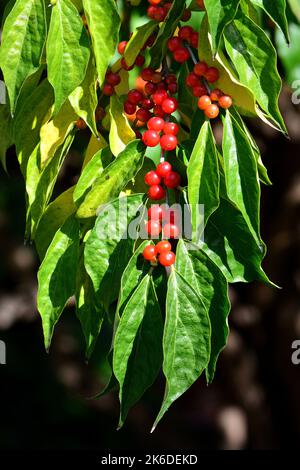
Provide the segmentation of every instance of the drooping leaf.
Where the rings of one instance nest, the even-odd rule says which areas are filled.
[[[209,121],[205,121],[201,129],[192,152],[189,162],[187,171],[188,179],[188,196],[191,210],[193,233],[196,241],[201,234],[201,225],[205,226],[209,218],[219,205],[219,178],[217,154],[213,135]],[[199,205],[204,205],[203,210],[203,215],[199,209]]]
[[[176,254],[176,269],[182,276],[196,291],[202,300],[206,308],[209,315],[211,326],[211,347],[210,360],[206,370],[206,374],[208,383],[212,382],[215,372],[217,360],[220,353],[226,345],[229,332],[227,319],[230,309],[230,304],[228,296],[228,288],[226,279],[219,268],[211,260],[205,253],[193,246],[186,243],[182,240],[180,240],[177,247]]]
[[[205,0],[205,8],[207,13],[210,30],[212,41],[212,47],[213,53],[217,52],[220,42],[225,26],[231,22],[234,18],[238,8],[240,0]]]
[[[276,0],[276,2],[271,2],[268,0],[250,0],[253,4],[263,9],[276,24],[282,31],[285,36],[287,43],[289,43],[289,35],[288,24],[286,16],[286,0]]]
[[[92,40],[96,62],[100,87],[102,86],[108,66],[115,52],[118,41],[118,37],[120,25],[120,18],[117,9],[116,4],[114,0],[83,0],[83,6]]]
[[[122,190],[136,174],[142,165],[145,146],[139,141],[135,140],[129,144],[125,149],[102,173],[94,182],[91,189],[77,211],[77,216],[81,218],[87,218],[95,216],[98,208],[118,196]]]
[[[99,212],[95,225],[86,242],[85,249],[85,266],[88,273],[92,280],[98,302],[104,304],[107,311],[111,302],[117,300],[121,279],[122,273],[132,255],[134,242],[134,238],[137,234],[139,218],[139,211],[142,207],[144,195],[137,194],[131,196],[119,198],[103,207]],[[136,226],[133,230],[133,236],[129,236],[128,231],[128,225],[132,220],[136,220]]]
[[[54,89],[55,99],[54,115],[58,112],[68,97],[83,81],[85,77],[89,61],[90,53],[88,37],[82,21],[80,17],[77,9],[70,0],[58,0],[52,8],[51,18],[46,47],[48,74],[48,79]]]
[[[69,298],[74,294],[75,290],[76,273],[78,261],[79,241],[79,223],[74,217],[70,217],[61,228],[57,231],[38,272],[38,287],[37,304],[42,320],[44,334],[45,346],[47,350],[49,349],[54,329],[55,326]]]
[[[123,108],[123,104],[117,96],[113,95],[110,101],[110,110],[111,124],[109,137],[109,141],[112,152],[116,157],[125,149],[127,144],[132,141],[136,139],[135,133],[131,127],[126,116],[125,116]]]
[[[186,281],[180,274],[173,270],[169,279],[166,306],[166,315],[163,342],[163,352],[164,356],[163,365],[163,371],[166,378],[166,389],[163,403],[152,430],[154,430],[160,420],[173,402],[178,398],[197,380],[208,365],[210,357],[210,345],[211,329],[209,317],[206,307],[197,293]]]
[[[17,0],[5,21],[2,36],[2,43],[0,51],[0,65],[3,72],[10,100],[11,111],[14,112],[17,100],[21,90],[24,81],[40,67],[40,61],[45,42],[46,32],[45,5],[44,0]]]
[[[148,39],[157,27],[157,21],[150,21],[141,26],[137,27],[131,38],[127,44],[124,56],[127,66],[132,66],[134,63],[137,57],[140,53],[142,46],[146,43]]]
[[[300,69],[299,57],[300,53],[300,24],[290,23],[289,27],[290,29],[291,42],[289,46],[285,40],[284,36],[281,31],[277,30],[275,36],[275,40],[277,48],[278,55],[281,61],[285,71],[285,77],[289,85],[293,87],[298,89],[299,85]],[[300,2],[299,4],[299,14],[300,12]]]
[[[140,398],[147,388],[151,386],[155,379],[161,366],[162,358],[162,336],[163,330],[162,317],[151,277],[147,275],[143,279],[129,300],[125,308],[119,324],[117,330],[114,343],[114,350],[113,367],[114,373],[120,385],[120,391],[119,395],[121,407],[120,413],[119,428],[123,425],[129,410]]]
[[[258,103],[263,110],[277,126],[281,131],[286,132],[286,128],[278,107],[278,99],[281,88],[281,80],[277,70],[276,59],[276,52],[270,40],[263,30],[239,11],[233,22],[225,28],[224,34],[226,50],[235,66],[241,82],[252,91]]]
[[[108,145],[106,141],[103,136],[100,133],[96,138],[93,134],[91,137],[87,147],[82,168],[83,170],[85,167],[96,153],[100,150],[104,148]]]

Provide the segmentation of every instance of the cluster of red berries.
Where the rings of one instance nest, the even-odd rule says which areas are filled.
[[[208,87],[205,83],[204,80],[207,82],[212,83],[216,82],[219,78],[219,73],[218,69],[214,67],[210,67],[204,62],[199,62],[194,65],[193,71],[188,74],[186,78],[186,85],[191,88],[192,92],[195,97],[200,97],[208,93]]]
[[[160,200],[164,198],[166,194],[165,190],[161,183],[163,183],[165,187],[169,189],[173,189],[177,188],[180,184],[181,180],[180,174],[172,170],[172,166],[169,162],[163,161],[156,168],[156,170],[153,170],[147,173],[144,178],[145,182],[149,187],[148,193],[148,197],[153,200]]]
[[[230,96],[223,94],[223,92],[217,88],[211,91],[210,95],[204,95],[200,97],[198,101],[198,105],[199,109],[203,110],[206,116],[210,119],[216,118],[219,114],[219,106],[224,109],[229,109],[232,105],[232,99]]]
[[[175,36],[169,39],[167,45],[168,49],[173,55],[174,60],[179,63],[183,63],[190,59],[190,53],[187,47],[185,47],[187,43],[194,48],[198,48],[199,34],[190,26],[184,26],[179,29],[178,36]]]
[[[147,14],[149,18],[154,20],[158,22],[160,22],[164,21],[169,11],[172,6],[173,1],[167,0],[149,0],[147,1],[151,4],[150,5],[147,10]],[[182,15],[181,20],[182,21],[188,21],[191,17],[191,12],[189,9],[185,9]]]
[[[111,71],[107,71],[105,79],[105,82],[103,87],[102,92],[105,96],[112,96],[115,92],[115,87],[120,84],[121,80],[121,78],[119,74]]]
[[[166,121],[159,117],[152,117],[147,123],[148,130],[143,133],[142,139],[145,145],[149,147],[154,147],[159,144],[164,151],[170,151],[174,150],[177,146],[178,142],[177,137],[179,130],[178,124],[171,122]],[[173,98],[166,98],[162,106],[167,102],[167,104],[164,108],[167,106],[172,106],[177,108],[177,101]]]
[[[175,254],[171,251],[172,247],[169,241],[165,240],[161,240],[155,245],[147,245],[143,251],[143,256],[145,260],[149,261],[155,265],[159,262],[163,266],[167,267],[173,265],[175,262],[176,258]]]

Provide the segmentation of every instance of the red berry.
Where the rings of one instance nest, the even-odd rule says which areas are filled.
[[[169,134],[166,134],[161,137],[160,142],[161,148],[166,151],[171,151],[175,149],[178,143],[177,137],[173,135]]]
[[[156,247],[153,245],[149,245],[145,247],[143,251],[143,256],[145,260],[150,261],[156,261]]]
[[[171,172],[172,170],[172,166],[169,162],[163,161],[165,162],[162,162],[157,166],[156,171],[158,175],[164,178],[168,175],[167,174]]]
[[[149,110],[153,108],[154,104],[152,100],[148,98],[143,98],[141,102],[141,107],[145,109]]]
[[[170,83],[168,86],[168,91],[172,94],[173,94],[177,93],[178,89],[177,83],[173,82],[175,83]]]
[[[152,95],[157,89],[157,85],[153,84],[155,83],[147,82],[145,85],[144,90],[147,95]]]
[[[219,108],[216,104],[212,104],[208,106],[207,106],[204,112],[205,112],[205,114],[209,119],[213,119],[217,117],[219,114]]]
[[[190,55],[189,50],[184,47],[179,47],[174,53],[174,60],[179,63],[183,63],[187,61],[189,59]]]
[[[219,72],[217,68],[213,67],[209,67],[206,72],[205,74],[205,78],[211,83],[213,83],[219,79]]]
[[[165,121],[162,118],[158,117],[153,117],[148,121],[147,126],[149,130],[153,130],[159,132],[160,132],[164,129],[165,125]]]
[[[164,237],[165,237],[168,239],[178,238],[180,232],[178,226],[173,223],[168,223],[164,225],[163,230]]]
[[[163,253],[159,255],[159,263],[163,266],[167,267],[172,265],[175,263],[176,257],[174,253],[172,252],[163,252]]]
[[[232,105],[232,98],[230,96],[226,95],[219,97],[219,104],[222,108],[227,109],[231,107]]]
[[[161,181],[161,177],[156,173],[157,172],[153,170],[146,173],[146,174],[144,179],[145,183],[149,186],[159,185]]]
[[[148,220],[145,227],[147,233],[152,237],[150,238],[157,238],[161,232],[162,228],[160,222],[155,220]]]
[[[101,106],[97,106],[95,113],[95,117],[96,121],[100,121],[106,116],[106,112],[105,111]]]
[[[191,11],[189,9],[185,9],[181,18],[182,21],[185,22],[190,20],[191,16]]]
[[[161,89],[155,92],[152,97],[153,100],[156,105],[162,105],[163,102],[167,97],[168,99],[168,95],[166,91]]]
[[[171,251],[172,247],[172,246],[170,242],[166,240],[161,240],[163,241],[158,242],[155,247],[156,254],[158,254],[167,253]]]
[[[131,71],[134,67],[134,65],[131,66],[127,65],[126,60],[125,62],[124,56],[121,61],[121,67],[125,70],[127,71]]]
[[[186,78],[186,85],[192,88],[199,85],[200,83],[199,77],[193,72],[192,72],[188,74]]]
[[[181,40],[189,41],[193,32],[193,28],[189,26],[184,26],[180,28],[178,34],[179,38],[183,39]]]
[[[197,49],[198,48],[199,36],[198,32],[194,31],[191,36],[190,42],[193,48]]]
[[[140,103],[143,97],[142,93],[139,91],[135,89],[128,91],[128,93],[127,100],[133,104],[137,105],[138,104]]]
[[[173,83],[177,83],[177,78],[175,74],[169,74],[166,78],[166,82],[169,84]]]
[[[145,131],[142,137],[142,139],[145,145],[151,147],[155,147],[160,141],[160,137],[158,133],[158,132],[152,130],[149,130]]]
[[[157,220],[161,221],[163,218],[164,212],[160,205],[154,204],[156,205],[151,205],[151,206],[148,210],[148,219]]]
[[[209,96],[208,95],[204,95],[200,97],[198,101],[198,108],[202,110],[205,110],[210,104],[211,106],[211,100]]]
[[[162,107],[163,111],[167,114],[171,114],[175,112],[177,110],[178,106],[178,101],[174,98],[165,98],[162,103]],[[157,104],[159,104],[158,102]]]
[[[196,75],[200,77],[205,75],[208,69],[208,65],[204,62],[200,62],[196,64],[195,64],[194,68],[194,72]]]
[[[148,2],[152,5],[156,6],[160,4],[161,2],[161,0],[148,0]]]
[[[155,41],[157,36],[155,35],[157,34],[152,34],[148,39],[146,43],[146,47],[152,47]]]
[[[207,91],[205,86],[200,84],[201,85],[194,86],[192,90],[193,94],[195,97],[199,97],[207,94]]]
[[[114,88],[111,84],[107,83],[105,83],[103,87],[103,90],[102,91],[105,96],[112,96],[114,93]]]
[[[144,81],[151,81],[152,79],[153,73],[154,75],[154,70],[152,68],[146,67],[148,68],[144,68],[141,73],[141,76]]]
[[[164,126],[163,130],[165,134],[171,134],[176,136],[179,132],[179,128],[178,124],[177,124],[173,122],[166,122],[164,125]]]
[[[165,196],[165,192],[164,188],[160,185],[154,185],[149,187],[148,193],[147,193],[149,198],[153,200],[160,200],[164,198]]]
[[[217,101],[217,103],[222,96],[223,96],[223,92],[219,89],[217,88],[213,90],[212,91],[210,95],[211,101]]]
[[[151,81],[156,84],[160,83],[162,80],[162,74],[159,72],[154,72],[152,76],[152,77]]]
[[[171,172],[168,173],[164,179],[164,183],[167,188],[172,189],[173,189],[179,186],[180,184],[181,178],[179,173],[171,171]]]
[[[143,55],[139,54],[136,59],[135,61],[135,65],[139,67],[142,67],[144,65],[145,61],[145,57]]]
[[[158,117],[162,117],[162,119],[165,115],[165,114],[161,106],[159,105],[155,105],[153,109],[153,111],[154,115]]]
[[[121,78],[118,73],[114,73],[110,71],[106,73],[106,82],[113,86],[117,86],[121,81]]]
[[[87,127],[87,125],[83,119],[79,118],[76,122],[75,124],[77,128],[77,129],[82,130],[86,129]]]
[[[177,37],[173,37],[168,40],[167,46],[170,51],[173,52],[179,48],[183,46],[182,41],[181,39]]]
[[[151,115],[150,111],[142,108],[140,108],[136,113],[136,118],[140,121],[144,123],[148,121],[151,117]]]
[[[167,90],[168,85],[166,84],[168,83],[162,82],[161,82],[157,84],[157,90]]]
[[[125,113],[127,113],[129,115],[133,115],[136,111],[136,105],[128,101],[125,101],[124,105],[124,109]]]
[[[120,42],[118,46],[118,50],[119,54],[123,55],[124,53],[128,42],[127,41],[123,41],[121,42]]]

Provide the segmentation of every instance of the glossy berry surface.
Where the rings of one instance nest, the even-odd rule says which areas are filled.
[[[164,161],[166,162],[162,162],[157,166],[156,171],[159,176],[164,177],[168,176],[166,175],[172,171],[172,165],[168,162]]]
[[[160,222],[156,220],[148,220],[145,227],[147,233],[153,238],[157,238],[161,232],[162,228]]]
[[[161,177],[156,173],[158,172],[151,170],[153,171],[149,171],[145,176],[144,180],[145,182],[148,186],[159,185],[161,181]]]
[[[160,143],[160,137],[158,133],[158,132],[151,130],[146,130],[148,131],[144,132],[142,139],[144,144],[149,147],[154,147]]]
[[[207,106],[204,112],[205,112],[205,114],[209,119],[213,119],[217,117],[219,114],[219,108],[216,104],[212,104],[208,106]]]
[[[147,126],[149,130],[153,130],[159,132],[160,132],[164,129],[165,125],[165,121],[162,118],[158,117],[153,117],[147,122]]]
[[[156,249],[154,245],[149,245],[145,247],[143,251],[143,256],[145,260],[150,261],[155,261],[156,259]]]
[[[205,110],[210,104],[211,106],[211,98],[207,95],[203,95],[205,96],[201,96],[198,101],[198,108],[202,110]]]
[[[171,266],[175,263],[176,259],[176,257],[174,253],[172,252],[163,252],[163,253],[159,255],[159,262],[161,265],[166,267]]]
[[[171,172],[168,173],[164,179],[164,183],[167,188],[172,189],[173,189],[179,186],[181,181],[181,178],[179,173],[171,171]]]
[[[161,105],[163,110],[166,114],[170,114],[174,113],[177,109],[178,107],[178,103],[176,99],[174,98],[167,98],[163,100]]]
[[[179,132],[179,128],[178,124],[177,124],[173,122],[165,122],[164,125],[163,130],[165,134],[171,134],[177,136]]]
[[[219,105],[224,109],[229,109],[232,105],[232,99],[231,97],[227,95],[224,95],[219,98]]]
[[[161,137],[160,142],[161,148],[166,151],[171,151],[175,149],[178,143],[177,137],[173,135],[169,134],[166,134]]]
[[[160,200],[164,198],[166,194],[164,188],[160,185],[152,185],[154,186],[150,186],[147,194],[148,194],[149,199],[154,200]]]
[[[171,243],[170,242],[166,240],[162,240],[156,244],[155,249],[156,254],[158,254],[167,253],[171,251],[172,247]]]
[[[190,57],[190,54],[187,48],[183,47],[181,47],[174,51],[174,60],[179,63],[183,63],[187,61]]]

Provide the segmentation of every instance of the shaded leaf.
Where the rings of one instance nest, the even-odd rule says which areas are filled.
[[[140,53],[142,46],[146,43],[148,39],[157,27],[157,21],[150,21],[141,26],[137,27],[131,38],[127,44],[124,56],[127,66],[132,66],[134,63],[137,57]]]
[[[282,31],[285,36],[287,43],[289,43],[289,35],[288,24],[286,16],[286,0],[276,0],[276,2],[271,2],[268,0],[250,0],[253,4],[263,9],[276,24]]]
[[[220,42],[225,26],[231,22],[234,18],[236,14],[240,1],[241,0],[205,0],[205,8],[207,13],[210,30],[212,41],[212,49],[214,54],[218,50]]]

